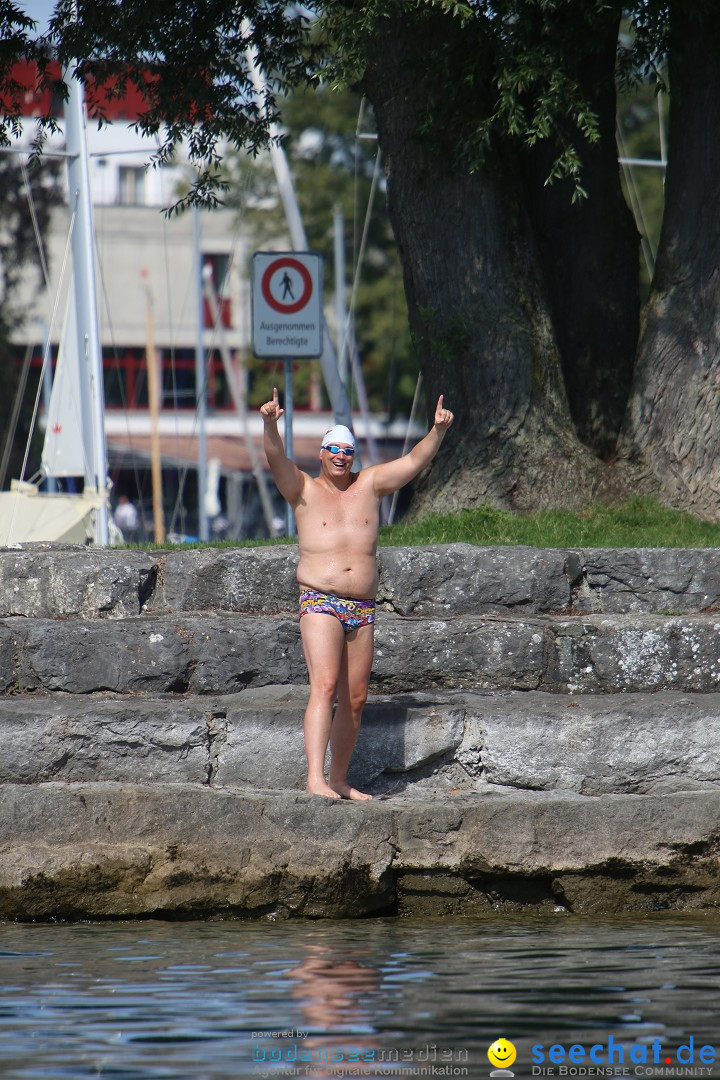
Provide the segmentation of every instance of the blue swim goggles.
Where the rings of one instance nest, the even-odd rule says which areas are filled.
[[[321,447],[334,455],[340,453],[341,453],[348,457],[352,457],[355,453],[355,448],[351,447],[341,447],[335,444],[328,444]]]

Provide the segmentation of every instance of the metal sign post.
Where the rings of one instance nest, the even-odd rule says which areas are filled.
[[[292,359],[286,357],[284,361],[284,392],[285,439],[286,456],[294,460],[293,431],[293,413],[294,409]],[[296,529],[294,517],[290,504],[286,502],[286,534],[291,537],[296,535]]]
[[[320,254],[312,252],[256,252],[252,258],[251,288],[252,296],[252,345],[254,354],[260,358],[283,358],[285,374],[285,453],[292,460],[294,455],[292,423],[294,406],[292,366],[295,359],[316,358],[322,354],[324,325],[322,298],[322,263]],[[288,503],[287,510],[287,536],[295,535],[294,517]]]

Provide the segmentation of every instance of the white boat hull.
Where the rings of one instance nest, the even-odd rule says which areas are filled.
[[[10,492],[0,492],[0,548],[31,543],[45,542],[75,544],[95,543],[95,520],[97,511],[106,501],[105,496],[92,490],[77,494],[40,492],[34,484],[13,482]]]

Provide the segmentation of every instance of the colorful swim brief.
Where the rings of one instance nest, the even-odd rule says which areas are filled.
[[[300,594],[299,605],[299,618],[308,613],[325,613],[336,617],[348,633],[360,627],[374,623],[376,606],[375,601],[371,599],[360,600],[351,598],[343,598],[333,594],[328,594],[308,589]]]

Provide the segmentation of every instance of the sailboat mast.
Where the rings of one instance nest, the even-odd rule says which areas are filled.
[[[72,238],[73,274],[79,348],[82,354],[80,358],[82,417],[85,470],[85,486],[103,494],[107,486],[107,455],[104,425],[104,383],[97,306],[93,227],[86,131],[86,119],[83,86],[69,68],[68,79],[69,96],[65,110],[69,197],[70,207],[75,216]],[[96,526],[96,542],[103,547],[109,544],[108,504],[104,503],[97,511]]]
[[[204,542],[209,541],[209,525],[207,509],[207,476],[208,464],[207,441],[207,386],[206,363],[204,340],[203,263],[201,240],[202,229],[199,209],[196,205],[193,209],[193,237],[196,319],[195,367],[198,461],[197,474],[198,529],[199,539]]]

